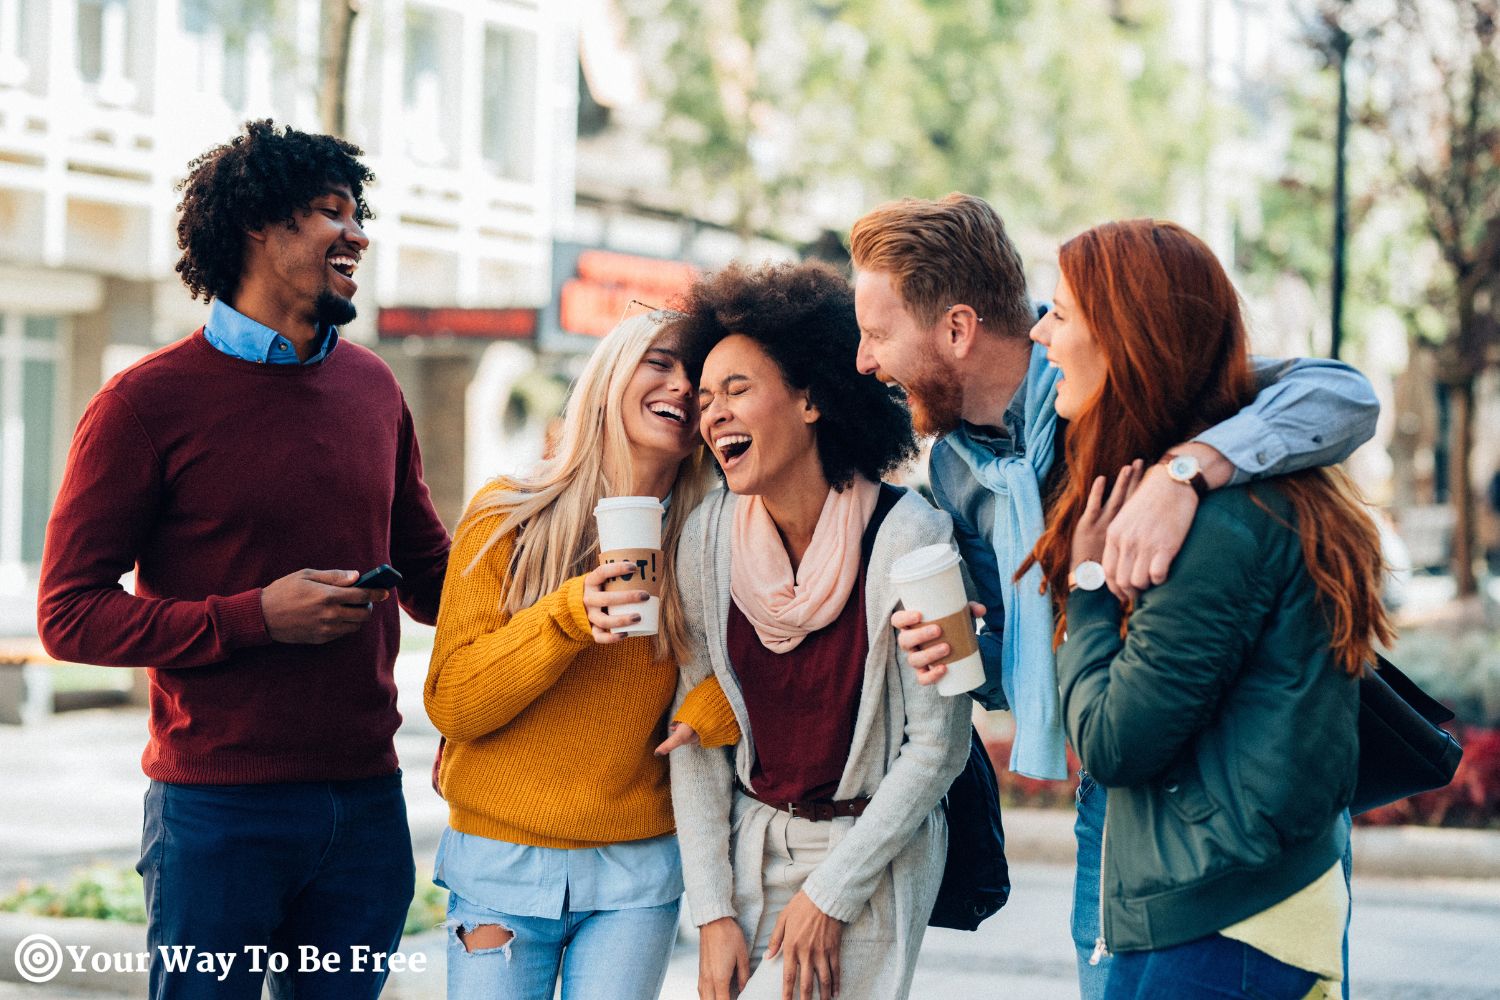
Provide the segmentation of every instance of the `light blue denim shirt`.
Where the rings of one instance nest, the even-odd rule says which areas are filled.
[[[560,920],[564,913],[660,906],[677,899],[684,890],[677,837],[671,834],[646,840],[619,843],[597,848],[564,849],[522,845],[444,829],[435,862],[434,883],[455,893],[466,901],[503,914]]]
[[[1213,446],[1236,467],[1231,482],[1236,483],[1340,462],[1373,435],[1380,405],[1366,377],[1346,364],[1322,359],[1252,359],[1253,374],[1260,392],[1242,412],[1198,435],[1194,440]],[[999,634],[1005,621],[999,589],[1001,571],[992,544],[996,497],[977,482],[967,466],[942,439],[930,452],[930,480],[936,503],[953,517],[956,541],[975,585],[978,598],[988,608],[979,643],[987,681],[971,695],[989,710],[1009,707],[1001,681]],[[1045,391],[1044,379],[1055,378],[1055,371],[1033,365],[1037,385],[1022,384],[1004,414],[1005,427],[994,429],[967,428],[968,436],[1001,455],[1015,454],[1020,440],[1024,439],[1022,423],[1028,393]],[[1004,572],[1012,575],[1017,567],[1004,567]],[[1032,352],[1046,351],[1040,344]]]
[[[210,313],[204,329],[205,339],[222,353],[251,362],[277,364],[298,364],[299,360],[295,349],[288,339],[270,328],[245,316],[217,297],[211,304]],[[336,327],[330,326],[325,329],[318,351],[303,364],[311,364],[321,361],[332,352],[339,340]]]

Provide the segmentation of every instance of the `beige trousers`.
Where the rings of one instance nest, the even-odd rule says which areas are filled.
[[[771,820],[766,838],[761,875],[765,903],[749,948],[751,976],[739,1000],[781,1000],[784,965],[781,954],[769,963],[763,960],[780,915],[808,877],[828,855],[830,825],[778,812]],[[872,907],[867,905],[863,912],[844,929],[840,954],[840,1000],[899,1000],[906,995],[903,985],[908,979],[899,963],[891,963],[892,940],[880,940],[875,927],[892,927],[895,914],[886,914],[878,921]],[[826,1000],[818,990],[814,978],[814,996]]]

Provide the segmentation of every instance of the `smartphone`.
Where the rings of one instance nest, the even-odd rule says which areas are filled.
[[[403,579],[401,574],[388,564],[382,564],[364,573],[352,586],[356,588],[383,589],[392,589],[398,586]]]

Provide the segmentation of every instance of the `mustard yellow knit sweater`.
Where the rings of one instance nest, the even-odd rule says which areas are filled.
[[[427,714],[446,739],[439,784],[450,807],[450,825],[457,831],[515,843],[556,848],[585,848],[654,837],[673,831],[667,761],[652,752],[666,734],[666,720],[679,675],[675,663],[653,660],[650,638],[638,637],[605,646],[593,643],[582,597],[582,576],[511,617],[501,610],[514,536],[502,538],[471,572],[465,572],[489,536],[486,524],[460,526],[449,562],[424,697]],[[707,746],[737,743],[740,733],[717,681],[711,677],[689,695],[676,717],[694,726]]]

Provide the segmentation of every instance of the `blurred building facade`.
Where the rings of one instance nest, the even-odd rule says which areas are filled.
[[[207,307],[191,301],[174,273],[176,186],[192,157],[234,135],[243,120],[265,117],[318,132],[320,0],[0,0],[0,634],[29,631],[44,530],[74,425],[88,400],[112,373],[202,324]],[[534,365],[536,317],[550,296],[552,243],[559,215],[572,211],[578,37],[573,6],[509,0],[365,0],[355,20],[349,52],[347,137],[362,146],[379,181],[367,194],[376,214],[357,301],[362,315],[343,332],[381,352],[396,370],[416,416],[436,502],[451,524],[466,497],[467,399],[483,378],[493,384],[479,397],[499,397]]]

